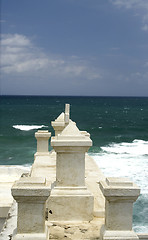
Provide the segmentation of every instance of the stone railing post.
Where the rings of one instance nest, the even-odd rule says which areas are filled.
[[[69,124],[70,116],[70,104],[65,104],[65,120],[64,118],[65,122],[65,125]]]
[[[118,239],[127,240],[135,240],[139,239],[136,234],[132,229],[133,206],[133,204],[140,194],[140,190],[138,186],[126,178],[106,178],[106,181],[104,181],[100,182],[100,187],[104,196],[106,200],[105,207],[105,224],[102,228],[100,234],[100,240],[113,240],[115,239],[120,240]]]
[[[18,204],[17,230],[17,234],[14,236],[13,240],[46,240],[45,225],[45,203],[50,194],[50,188],[46,186],[46,183],[45,178],[33,178],[30,177],[26,178],[22,178],[18,181],[12,186],[12,195],[17,202]]]
[[[87,189],[85,185],[85,154],[88,150],[91,145],[92,147],[92,142],[90,138],[81,133],[74,122],[70,121],[61,134],[56,137],[52,137],[51,141],[51,145],[57,153],[56,164],[56,182],[55,186],[52,191],[48,203],[51,214],[49,212],[49,220],[58,221],[71,221],[75,220],[77,221],[82,220],[86,221],[92,219],[93,211],[93,197]]]
[[[54,129],[55,133],[55,137],[56,136],[62,132],[65,127],[65,118],[64,120],[65,116],[63,112],[58,116],[58,118],[54,120],[56,121],[52,121],[51,124]]]
[[[65,113],[63,112],[54,120],[56,121],[52,121],[51,124],[54,129],[55,133],[55,137],[56,136],[62,132],[65,127],[66,127],[70,120],[70,106],[69,104],[65,104]]]
[[[49,155],[49,138],[51,137],[51,133],[49,132],[47,131],[49,130],[39,130],[35,133],[35,137],[37,140],[37,153],[36,151],[35,156],[42,155]]]

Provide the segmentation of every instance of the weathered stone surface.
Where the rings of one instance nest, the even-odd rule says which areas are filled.
[[[104,228],[102,228],[101,231],[100,236],[100,240],[116,240],[114,239],[119,240],[137,240],[139,239],[137,235],[134,231],[130,230],[132,231],[111,231],[107,230]]]
[[[148,233],[138,233],[137,235],[139,238],[139,240],[148,240]]]
[[[0,232],[6,219],[8,214],[8,212],[13,202],[13,198],[11,194],[11,188],[14,182],[15,181],[19,179],[23,173],[29,174],[27,173],[31,170],[30,169],[29,167],[13,166],[5,166],[1,165],[0,168]]]
[[[49,220],[56,221],[62,220],[69,221],[79,220],[83,221],[86,220],[90,221],[93,217],[93,212],[94,198],[85,185],[85,153],[89,148],[92,144],[91,139],[85,134],[81,134],[81,133],[74,122],[70,121],[61,134],[51,139],[51,144],[56,152],[57,153],[56,162],[56,182],[48,202],[48,206],[53,214],[49,214]],[[64,209],[64,214],[62,213]]]
[[[13,239],[18,240],[25,239],[32,240],[36,237],[38,232],[38,236],[36,239],[46,240],[45,231],[45,203],[50,194],[50,189],[46,184],[45,178],[35,178],[30,177],[26,178],[23,178],[16,182],[15,183],[12,188],[12,194],[15,200],[17,201],[18,205],[17,231],[17,235]]]
[[[106,181],[100,182],[100,187],[104,196],[111,201],[111,200],[114,201],[114,197],[117,201],[118,197],[120,198],[118,199],[125,198],[127,199],[128,197],[134,201],[137,199],[140,193],[140,189],[136,184],[132,182],[127,178],[115,178],[111,177],[113,178],[107,178]]]
[[[35,136],[37,140],[37,151],[35,155],[35,156],[40,155],[48,155],[49,153],[49,149],[48,151],[49,145],[49,143],[48,143],[50,136],[51,138],[51,133],[46,130],[38,130],[35,134]]]
[[[86,239],[96,240],[100,239],[100,228],[103,223],[102,219],[97,218],[95,219],[94,217],[93,221],[87,222],[88,221],[82,222],[77,221],[73,222],[53,222],[49,223],[48,227],[49,231],[48,236],[49,236],[48,240],[53,239],[61,239],[68,240],[66,239],[75,240]]]
[[[49,219],[53,221],[78,221],[91,220],[93,217],[93,197],[87,189],[81,189],[77,190],[69,189],[71,190],[65,189],[61,190],[61,189],[54,188],[51,194],[50,199],[48,203],[49,208],[52,213],[51,215],[49,212]]]
[[[34,233],[30,234],[31,233],[27,233],[25,234],[18,234],[12,239],[15,240],[46,240],[47,238],[46,234],[44,233],[36,233],[38,234]]]
[[[52,121],[51,124],[55,131],[55,135],[56,137],[59,133],[60,135],[63,130],[67,125],[68,123],[69,125],[70,117],[70,106],[69,104],[65,104],[65,112],[63,112],[57,117],[58,118],[54,120],[56,121]]]
[[[65,124],[66,126],[69,122],[70,118],[70,104],[65,104],[65,116],[64,121],[65,119]]]
[[[100,237],[101,240],[120,239],[134,239],[138,239],[137,234],[132,231],[132,224],[133,206],[133,202],[136,201],[136,200],[140,193],[140,190],[138,186],[130,181],[129,179],[121,178],[108,178],[104,181],[100,181],[100,187],[106,199],[105,208],[105,226],[102,227]]]
[[[0,234],[0,240],[8,240],[12,239],[13,233],[15,234],[16,233],[17,221],[17,206],[16,201],[13,200],[13,202],[11,208],[9,210],[7,218],[5,222],[2,230]]]

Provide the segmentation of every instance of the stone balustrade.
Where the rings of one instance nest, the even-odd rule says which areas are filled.
[[[11,190],[12,190],[12,195],[17,202],[18,204],[17,228],[17,233],[13,238],[13,240],[45,240],[47,239],[45,229],[45,203],[50,194],[50,188],[46,186],[46,183],[45,178],[39,178],[25,177],[27,178],[22,178],[14,184]]]
[[[104,196],[106,200],[105,207],[105,225],[102,227],[100,235],[100,240],[112,240],[117,239],[128,240],[132,239],[133,240],[139,239],[136,234],[132,229],[133,204],[136,200],[140,194],[140,190],[138,186],[132,182],[127,178],[106,178],[106,181],[104,181],[100,182],[100,187]]]
[[[92,145],[90,134],[85,131],[79,131],[75,122],[69,119],[70,105],[66,103],[65,108],[65,113],[61,113],[60,115],[52,124],[55,131],[55,137],[51,137],[51,145],[54,150],[49,155],[48,146],[48,142],[51,135],[48,131],[39,131],[34,134],[37,140],[37,152],[35,155],[35,163],[33,164],[31,177],[22,178],[13,185],[12,190],[12,194],[18,205],[17,229],[17,233],[12,240],[37,240],[64,239],[70,234],[65,225],[69,227],[73,235],[76,227],[78,236],[71,239],[85,239],[89,239],[112,240],[131,240],[146,239],[144,235],[137,235],[132,229],[133,204],[140,194],[140,190],[138,186],[126,178],[106,178],[98,171],[94,172],[94,162],[91,166],[91,162],[90,157],[86,154],[88,150]],[[105,224],[103,224],[104,220],[104,215],[96,215],[94,209],[96,207],[96,212],[102,210],[104,214],[104,198],[105,200]],[[48,210],[48,221],[46,222],[47,230],[45,227],[45,206]],[[101,180],[98,186],[96,177],[98,172]],[[38,178],[32,176],[44,176],[48,181],[48,187],[44,178]],[[90,167],[85,173],[85,160]],[[48,188],[52,178],[52,189]],[[79,228],[79,223],[85,223],[85,228],[81,225]],[[86,230],[87,227],[88,236],[82,230]],[[87,179],[87,188],[84,180]],[[83,232],[86,238],[82,238]]]

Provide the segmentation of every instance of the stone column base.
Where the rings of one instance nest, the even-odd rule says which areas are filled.
[[[88,221],[92,220],[93,216],[94,198],[92,194],[88,191],[86,187],[59,187],[55,187],[52,191],[50,196],[48,200],[48,220],[51,221]]]
[[[18,234],[13,237],[12,240],[46,240],[47,238],[46,234],[44,233],[36,233],[34,234],[28,233],[24,234]]]
[[[122,230],[120,231],[106,230],[104,225],[103,225],[100,232],[100,240],[116,240],[114,239],[119,240],[139,240],[139,239],[137,235],[134,231],[130,230],[132,231],[122,231]]]

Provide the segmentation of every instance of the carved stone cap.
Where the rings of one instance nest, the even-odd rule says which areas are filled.
[[[51,137],[51,133],[49,132],[47,131],[49,130],[39,130],[35,133],[35,137],[38,138],[50,138]]]
[[[140,188],[128,178],[122,178],[113,177],[109,178],[105,178],[107,179],[104,181],[99,182],[100,187],[102,192],[105,197],[118,197],[122,198],[127,197],[138,197],[140,193]]]
[[[11,192],[12,192],[12,196],[18,201],[34,200],[34,199],[38,200],[42,200],[44,201],[49,197],[51,189],[50,187],[46,185],[46,179],[44,178],[32,177],[28,177],[26,178],[21,178],[17,181],[16,181],[12,187]]]
[[[69,123],[62,132],[62,133],[57,135],[56,137],[52,137],[51,142],[51,146],[83,146],[88,146],[88,147],[92,146],[92,140],[87,136],[86,135],[81,133],[77,127],[75,123],[76,122],[70,121]]]
[[[55,119],[56,120],[51,122],[52,127],[58,127],[59,126],[64,127],[65,125],[65,121],[64,117],[65,119],[65,115],[63,112],[57,117],[59,118]]]
[[[106,178],[106,183],[111,187],[128,187],[133,186],[133,182],[130,182],[132,181],[128,178],[124,178],[114,177],[110,177]]]

